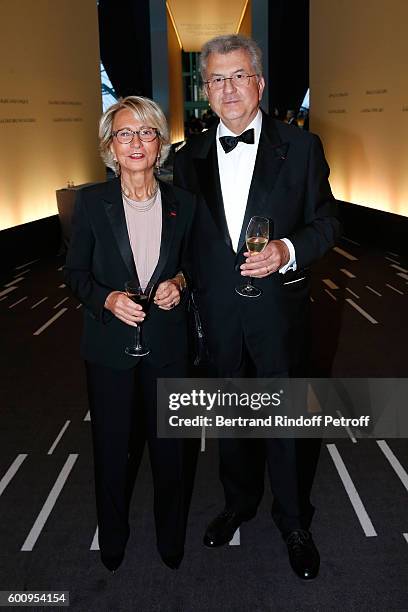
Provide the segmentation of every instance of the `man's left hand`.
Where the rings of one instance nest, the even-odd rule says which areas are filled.
[[[242,275],[258,278],[264,278],[277,271],[289,262],[290,255],[287,245],[282,240],[275,240],[269,242],[262,253],[252,254],[248,251],[243,254],[247,258],[245,263],[240,266]]]

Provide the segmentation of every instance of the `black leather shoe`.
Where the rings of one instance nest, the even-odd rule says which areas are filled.
[[[166,565],[171,569],[178,569],[180,565],[183,558],[183,554],[178,554],[180,555],[161,556],[162,560],[165,565]]]
[[[319,572],[320,558],[319,553],[314,543],[310,531],[299,529],[291,532],[287,535],[286,540],[289,556],[291,566],[295,573],[301,578],[305,580],[310,580],[315,578]]]
[[[122,562],[124,558],[124,552],[120,555],[112,556],[101,554],[101,560],[107,569],[113,573],[118,569]]]
[[[209,524],[205,533],[203,541],[204,545],[211,548],[222,546],[231,541],[236,530],[242,523],[252,517],[247,518],[235,512],[224,510]]]

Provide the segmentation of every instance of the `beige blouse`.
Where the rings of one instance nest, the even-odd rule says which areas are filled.
[[[133,200],[124,195],[122,196],[127,228],[134,259],[136,269],[142,289],[145,289],[155,269],[158,262],[160,251],[162,227],[162,205],[160,188],[151,199],[144,201],[139,201]]]

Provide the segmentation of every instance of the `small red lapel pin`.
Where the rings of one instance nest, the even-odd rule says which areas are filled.
[[[170,211],[170,216],[175,217],[176,217],[176,213],[177,214],[175,211]]]

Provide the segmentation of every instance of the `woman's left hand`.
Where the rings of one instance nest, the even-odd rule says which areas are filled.
[[[181,298],[180,293],[179,282],[175,279],[170,279],[159,284],[155,294],[154,303],[160,308],[166,310],[170,310],[179,304]]]

